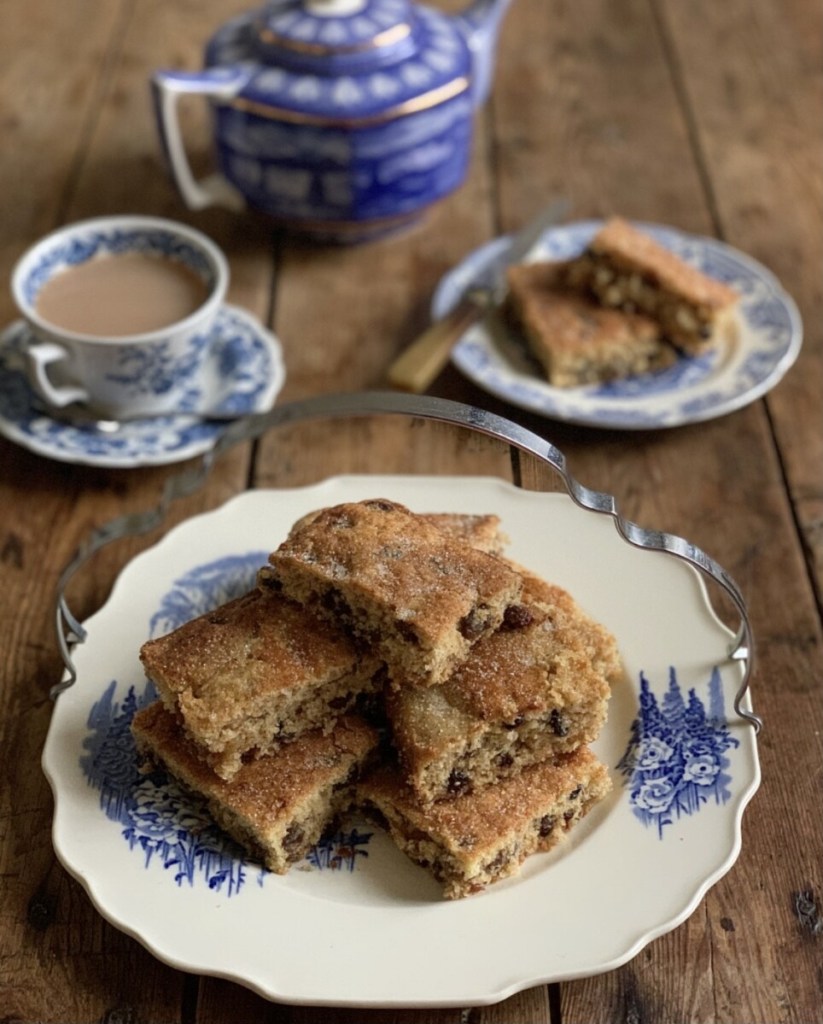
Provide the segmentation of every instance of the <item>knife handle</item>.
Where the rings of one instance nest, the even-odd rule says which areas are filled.
[[[481,304],[464,298],[447,315],[435,322],[404,350],[388,369],[387,378],[394,387],[417,394],[423,393],[438,375],[448,361],[452,349],[469,327],[483,316],[485,310]]]

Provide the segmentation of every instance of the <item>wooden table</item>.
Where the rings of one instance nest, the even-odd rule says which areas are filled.
[[[511,1022],[810,1023],[823,1021],[821,986],[823,843],[821,832],[821,571],[823,567],[823,435],[821,428],[821,23],[812,0],[693,1],[661,0],[515,0],[503,27],[493,99],[479,114],[468,182],[411,232],[350,250],[285,242],[254,217],[184,210],[165,173],[155,136],[146,83],[153,67],[198,67],[201,46],[213,27],[244,5],[213,0],[178,5],[152,0],[12,0],[5,9],[0,44],[0,278],[29,243],[60,224],[93,215],[130,211],[173,216],[203,229],[224,247],[232,267],[231,299],[272,325],[284,345],[288,375],[282,402],[325,393],[380,388],[389,362],[427,324],[429,299],[440,276],[475,246],[526,221],[552,194],[569,196],[574,220],[614,213],[720,238],[770,267],[798,302],[805,324],[805,344],[795,367],[769,395],[726,417],[670,430],[625,433],[565,425],[509,408],[447,368],[430,393],[488,408],[544,436],[564,451],[578,480],[614,495],[627,518],[689,538],[726,568],[744,591],[758,643],[753,703],[766,724],[759,742],[763,782],[744,817],[741,857],[681,926],[651,943],[622,968],[589,979],[534,988],[486,1008],[425,1010],[332,1010],[270,1004],[237,984],[175,971],[105,922],[55,858],[50,837],[53,797],[38,764],[52,710],[49,689],[62,673],[52,619],[58,575],[91,528],[125,512],[152,507],[176,467],[111,470],[53,462],[0,439],[0,616],[5,665],[0,697],[0,1020],[11,1022],[202,1024],[235,1021]],[[103,549],[72,589],[73,609],[83,618],[101,605],[121,567],[173,525],[250,487],[289,487],[341,472],[375,469],[509,475],[509,464],[492,445],[442,433],[433,447],[408,428],[322,422],[236,447],[217,461],[204,488],[174,506],[162,530]],[[209,165],[208,143],[200,114],[190,112],[188,127],[200,165]],[[15,317],[10,295],[0,295],[4,323]]]

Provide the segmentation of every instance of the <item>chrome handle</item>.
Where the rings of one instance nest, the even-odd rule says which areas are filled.
[[[667,553],[688,563],[726,592],[740,616],[740,625],[727,653],[729,658],[744,664],[743,680],[734,698],[734,712],[760,732],[763,720],[742,706],[754,668],[754,638],[743,595],[732,577],[712,558],[688,541],[668,533],[646,529],[622,517],[613,496],[584,487],[570,474],[563,453],[548,441],[524,427],[486,410],[440,398],[393,392],[372,391],[320,396],[277,406],[270,411],[235,421],[222,433],[213,449],[195,466],[169,479],[156,509],[123,516],[94,531],[63,572],[58,585],[57,620],[60,648],[68,674],[51,691],[53,698],[74,683],[76,676],[70,645],[84,640],[84,631],[67,606],[64,593],[73,575],[95,552],[110,541],[147,532],[163,522],[168,506],[177,498],[190,495],[204,483],[215,459],[238,443],[253,440],[273,428],[311,419],[379,415],[404,415],[461,426],[509,444],[549,465],[561,478],[570,497],[582,509],[610,516],[623,540],[639,548]]]

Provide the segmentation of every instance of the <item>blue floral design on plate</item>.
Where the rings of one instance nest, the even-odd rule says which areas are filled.
[[[121,824],[123,837],[131,849],[141,851],[146,869],[156,864],[171,872],[175,883],[193,885],[201,877],[211,889],[230,895],[237,893],[246,881],[248,869],[254,870],[261,885],[265,874],[263,868],[248,861],[243,851],[214,825],[203,802],[194,799],[160,773],[141,775],[137,768],[137,756],[130,725],[134,713],[156,697],[149,685],[139,697],[132,685],[121,705],[113,698],[118,683],[112,681],[100,699],[92,707],[88,720],[90,732],[83,745],[86,752],[79,761],[90,786],[100,791],[100,807],[109,818]]]
[[[671,667],[668,687],[660,705],[646,677],[640,674],[639,714],[632,724],[629,744],[617,767],[626,778],[633,813],[646,825],[656,827],[662,839],[665,827],[681,816],[695,814],[706,802],[724,803],[730,798],[727,750],[740,744],[731,736],[726,724],[722,683],[718,668],[713,670],[709,684],[709,704],[708,710],[692,688],[685,698],[680,688],[675,669]]]
[[[269,872],[258,863],[249,859],[244,850],[214,824],[204,802],[184,791],[161,771],[147,775],[139,773],[137,755],[130,725],[134,714],[157,697],[149,682],[140,693],[131,685],[122,703],[115,699],[117,681],[113,679],[92,707],[87,720],[89,735],[84,739],[80,765],[88,784],[99,792],[100,807],[107,817],[122,825],[122,836],[131,849],[141,851],[146,869],[158,865],[170,873],[176,885],[206,883],[208,888],[230,896],[239,892],[251,874],[261,886]],[[149,636],[159,636],[245,592],[253,586],[258,568],[266,562],[267,552],[255,551],[241,555],[227,556],[197,567],[181,577],[163,597],[149,624]],[[308,853],[305,864],[319,870],[354,871],[360,858],[368,857],[366,847],[373,834],[350,827],[325,838]]]
[[[254,586],[258,569],[267,563],[268,552],[260,550],[241,555],[228,555],[196,567],[175,582],[173,587],[161,598],[158,609],[151,617],[149,627],[149,637],[164,635],[193,619],[245,593]]]
[[[126,423],[115,433],[104,433],[93,428],[54,420],[44,412],[24,372],[27,329],[22,322],[15,322],[0,335],[0,434],[41,455],[61,461],[122,468],[176,462],[210,450],[226,427],[217,420],[200,421],[192,417],[204,408],[223,415],[239,416],[269,411],[286,377],[280,343],[247,311],[225,304],[218,312],[213,332],[204,341],[203,351],[196,357],[198,367],[178,404],[179,414]],[[136,380],[146,367],[134,366],[127,371]],[[188,376],[192,366],[178,368]]]

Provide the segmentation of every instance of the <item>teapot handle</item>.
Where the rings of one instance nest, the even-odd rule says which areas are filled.
[[[151,82],[156,120],[164,153],[176,186],[188,207],[195,210],[215,205],[241,211],[245,205],[242,195],[221,174],[216,173],[200,181],[195,180],[186,154],[177,109],[181,96],[198,95],[217,100],[229,100],[238,94],[248,80],[248,73],[239,69],[219,68],[198,72],[156,71]]]

